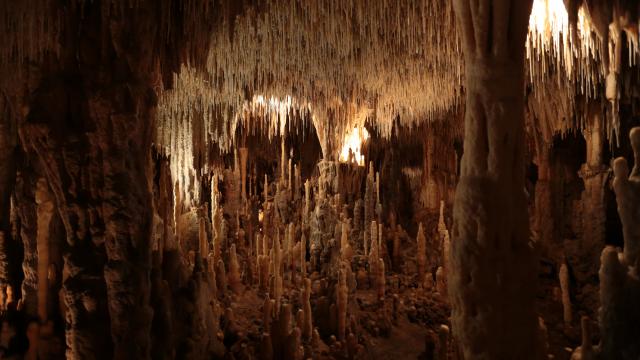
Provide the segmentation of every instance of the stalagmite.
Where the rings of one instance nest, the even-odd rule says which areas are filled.
[[[553,202],[551,160],[552,152],[551,145],[546,141],[540,141],[536,145],[536,156],[535,161],[538,168],[538,177],[535,187],[535,207],[533,216],[534,222],[532,231],[537,241],[543,252],[548,252],[554,238],[554,232],[555,220],[553,216]]]
[[[285,138],[286,137],[282,136],[281,141],[281,151],[280,166],[280,170],[281,170],[279,182],[284,185],[285,183],[286,185],[287,175],[287,154],[285,144]]]
[[[378,273],[376,276],[376,287],[378,299],[383,299],[385,296],[386,290],[386,286],[385,267],[383,259],[379,259],[379,263],[377,271]]]
[[[418,274],[418,283],[423,284],[425,280],[426,266],[426,239],[425,237],[422,222],[419,225],[417,236],[417,251],[416,258]]]
[[[242,289],[242,284],[241,280],[240,267],[237,256],[236,251],[236,245],[234,244],[230,246],[229,255],[229,263],[228,280],[228,284],[231,290],[237,295],[241,293]]]
[[[258,259],[259,283],[259,288],[261,292],[265,292],[268,290],[268,286],[270,277],[269,256],[267,255],[259,255]]]
[[[559,278],[562,294],[563,316],[565,325],[570,327],[572,320],[572,307],[569,290],[569,272],[566,263],[563,263],[560,268],[559,273]]]
[[[378,229],[376,222],[373,220],[370,227],[371,231],[371,238],[369,243],[370,247],[368,256],[369,262],[369,268],[371,280],[375,285],[376,278],[378,271],[379,260],[380,256],[378,244],[378,233],[377,229]]]
[[[199,220],[199,253],[200,255],[203,259],[207,257],[209,253],[209,246],[207,237],[206,226],[206,219],[200,215]]]
[[[536,289],[536,263],[530,245],[526,198],[524,192],[524,98],[524,47],[527,31],[527,22],[533,0],[483,1],[454,0],[453,4],[462,39],[462,47],[465,57],[465,89],[466,99],[464,151],[454,205],[454,219],[449,280],[449,292],[452,305],[452,330],[466,359],[496,359],[501,358],[540,359],[537,320],[534,308]]]
[[[436,278],[436,287],[438,294],[444,298],[448,297],[447,296],[447,287],[446,274],[444,268],[441,266],[437,268],[435,276]]]
[[[248,148],[244,147],[239,149],[240,157],[240,163],[241,185],[241,195],[243,200],[247,200],[247,168],[248,152]]]
[[[371,228],[372,221],[374,221],[375,209],[374,186],[374,176],[373,163],[370,163],[368,175],[366,181],[365,187],[364,204],[364,226],[365,246],[373,230]],[[364,253],[368,256],[368,251]]]
[[[309,180],[307,179],[304,184],[305,192],[304,213],[304,219],[307,219],[309,215],[311,207],[311,197],[310,199],[311,193],[311,184]]]
[[[260,347],[260,359],[263,360],[272,360],[273,358],[273,347],[270,335],[267,331],[261,335],[263,336],[262,337]]]
[[[450,246],[451,248],[450,241],[449,233],[446,229],[443,231],[442,242],[442,265],[445,272],[445,276],[449,272],[450,268]]]
[[[585,282],[596,275],[596,269],[593,265],[598,263],[599,253],[605,242],[605,228],[606,214],[605,193],[608,174],[608,168],[603,162],[604,140],[604,135],[602,107],[599,103],[593,102],[588,105],[586,126],[583,130],[583,135],[586,141],[587,149],[586,161],[582,166],[579,173],[584,182],[584,190],[581,195],[582,205],[582,243],[579,247],[579,255],[582,259],[574,267],[580,281]]]
[[[613,168],[615,177],[613,183],[613,187],[616,194],[616,198],[618,206],[618,211],[622,224],[624,240],[624,259],[627,265],[634,265],[640,257],[640,230],[637,225],[640,221],[640,128],[637,127],[631,130],[630,135],[631,144],[633,148],[635,161],[634,166],[630,174],[626,159],[622,158],[617,158],[614,162]]]
[[[49,290],[49,269],[50,265],[49,258],[49,244],[52,240],[50,237],[50,226],[54,210],[54,203],[53,198],[49,191],[47,183],[45,179],[39,179],[37,184],[36,195],[35,193],[37,208],[37,247],[38,265],[37,269],[38,279],[38,315],[42,322],[46,322],[48,318]]]
[[[353,256],[353,251],[348,239],[349,227],[347,223],[342,223],[341,229],[341,236],[340,247],[341,259],[345,262],[350,263]]]
[[[582,339],[581,344],[571,355],[571,360],[593,360],[597,359],[597,355],[592,345],[591,340],[590,320],[587,316],[583,316],[581,319]]]
[[[216,282],[218,286],[219,294],[222,296],[226,296],[227,292],[227,290],[228,280],[224,263],[222,260],[218,260],[217,265],[216,273],[217,279],[216,277]]]
[[[401,264],[400,247],[400,235],[402,232],[402,228],[399,224],[393,231],[393,260],[394,270],[399,271],[400,269]]]
[[[304,313],[303,318],[303,322],[300,326],[302,327],[302,335],[304,340],[310,340],[312,335],[313,330],[312,319],[312,312],[310,300],[311,292],[311,279],[304,279],[303,300],[303,309]]]
[[[438,340],[437,355],[436,360],[445,360],[449,359],[448,354],[449,328],[445,325],[441,325],[438,329]]]
[[[214,234],[213,249],[212,251],[213,255],[213,262],[217,265],[219,260],[221,260],[222,254],[222,242],[224,238],[223,231],[223,226],[222,209],[219,209],[214,216],[213,221]]]
[[[307,248],[306,241],[306,237],[303,233],[301,238],[300,245],[300,272],[303,278],[305,278],[307,273],[306,268],[306,251],[307,253],[306,246]]]
[[[445,203],[445,202],[441,200],[440,203],[439,214],[438,225],[437,229],[439,234],[443,236],[444,231],[448,230],[447,229],[444,217]]]
[[[377,240],[379,257],[383,259],[388,259],[388,255],[386,241],[384,237],[384,226],[381,221],[378,223]]]
[[[295,174],[295,181],[293,191],[293,200],[297,201],[300,200],[301,182],[301,177],[300,168],[298,164],[297,165],[296,163],[294,172]]]
[[[276,303],[272,300],[267,296],[266,296],[264,301],[263,304],[263,308],[262,312],[263,316],[263,321],[262,325],[265,332],[269,332],[271,327],[271,323],[273,315],[273,305]]]
[[[336,298],[338,321],[338,339],[343,342],[346,338],[346,324],[347,318],[348,296],[348,291],[346,275],[345,270],[341,269],[339,273],[338,282],[336,290]]]

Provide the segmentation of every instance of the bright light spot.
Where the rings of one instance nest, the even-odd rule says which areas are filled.
[[[563,0],[535,0],[532,9],[529,21],[529,36],[534,45],[544,52],[552,50],[556,54],[560,54],[561,47],[568,45],[569,27],[569,18]]]
[[[364,142],[369,138],[369,134],[367,130],[363,128],[353,128],[352,131],[348,132],[345,136],[341,152],[339,158],[340,162],[356,162],[360,166],[364,166],[365,162],[364,155],[361,154],[361,147]]]

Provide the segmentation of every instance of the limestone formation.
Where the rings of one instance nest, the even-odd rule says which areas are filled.
[[[640,193],[640,128],[634,128],[630,134],[630,138],[634,153],[635,160],[633,169],[630,174],[626,160],[623,158],[617,158],[614,162],[613,168],[615,177],[613,183],[613,187],[615,191],[618,207],[618,211],[622,223],[624,239],[624,260],[629,265],[634,265],[640,255],[640,231],[636,225],[640,219],[640,202],[637,200]]]
[[[550,0],[410,0],[397,1],[291,0],[227,1],[191,0],[25,0],[0,2],[0,272],[0,357],[35,359],[412,359],[564,359],[577,344],[572,359],[639,359],[640,281],[640,128],[636,128],[640,82],[640,9],[636,1]],[[592,334],[587,316],[598,319],[599,332]],[[573,317],[581,316],[582,340]]]
[[[338,322],[338,339],[343,342],[346,338],[347,306],[348,308],[348,292],[346,274],[344,270],[341,270],[339,274],[338,283],[336,290],[337,298],[336,298]]]
[[[425,279],[426,267],[426,241],[423,227],[421,222],[419,225],[417,236],[417,252],[416,256],[418,275],[418,283],[423,284]]]
[[[240,266],[238,262],[238,258],[236,252],[236,247],[234,243],[230,248],[229,253],[229,263],[228,280],[228,284],[233,293],[237,295],[241,293],[242,289],[242,284],[240,270]]]
[[[49,297],[49,285],[50,254],[51,230],[50,226],[54,212],[54,201],[50,193],[45,179],[39,179],[35,196],[37,207],[37,247],[38,265],[37,269],[38,279],[38,315],[42,322],[48,320]]]
[[[454,205],[454,218],[449,281],[449,292],[452,305],[452,329],[465,358],[482,359],[510,358],[537,359],[541,357],[534,304],[536,289],[536,260],[529,244],[529,229],[526,200],[524,192],[524,103],[521,95],[524,88],[524,44],[532,1],[481,1],[455,0],[453,3],[461,32],[466,71],[466,99],[464,151]],[[480,329],[492,328],[491,333]]]

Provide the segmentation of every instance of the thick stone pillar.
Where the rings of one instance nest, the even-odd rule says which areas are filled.
[[[68,358],[89,359],[96,357],[150,359],[151,310],[150,295],[151,244],[153,216],[151,153],[159,79],[158,61],[154,56],[153,40],[158,30],[157,20],[147,14],[158,8],[156,2],[142,2],[110,13],[99,0],[69,11],[66,18],[69,29],[64,40],[67,45],[60,61],[64,69],[52,70],[42,82],[32,101],[27,121],[22,127],[21,136],[24,146],[37,154],[66,231],[68,245],[65,256],[63,288],[67,312],[66,340]],[[104,39],[98,45],[90,39]]]
[[[461,164],[461,177],[457,188],[454,206],[453,238],[451,242],[451,272],[449,276],[449,291],[452,308],[453,331],[462,350],[465,359],[539,359],[541,350],[538,332],[538,322],[534,307],[537,280],[536,261],[530,240],[529,224],[524,182],[524,47],[532,0],[455,0],[454,5],[466,63],[465,82],[466,103],[464,153]]]

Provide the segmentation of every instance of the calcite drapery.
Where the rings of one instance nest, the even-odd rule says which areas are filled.
[[[529,231],[526,200],[524,190],[523,138],[524,134],[524,47],[532,1],[500,0],[454,0],[454,6],[462,39],[466,68],[466,105],[464,151],[461,166],[461,176],[455,196],[453,236],[451,247],[451,272],[449,276],[449,292],[452,305],[452,321],[453,331],[466,359],[540,359],[537,329],[537,317],[534,310],[536,264],[529,241]]]

